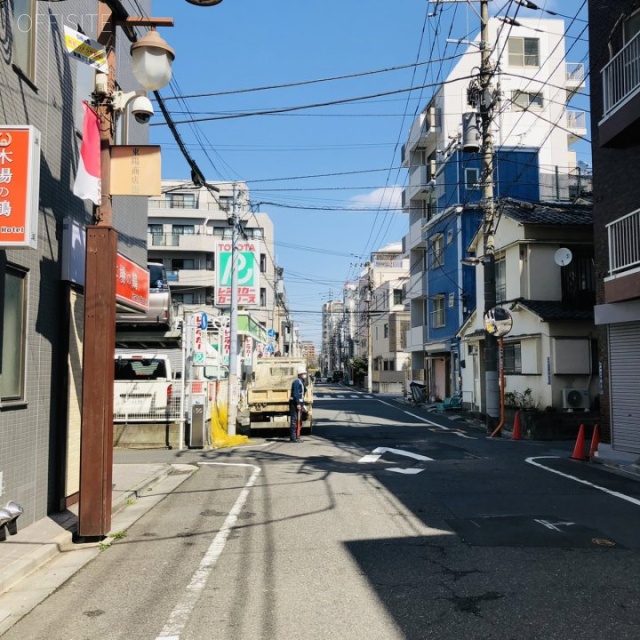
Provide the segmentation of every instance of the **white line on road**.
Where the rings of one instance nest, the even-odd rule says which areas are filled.
[[[615,491],[613,491],[590,482],[545,466],[539,463],[535,462],[535,460],[548,459],[560,459],[556,456],[540,456],[538,457],[531,457],[526,459],[526,462],[542,469],[556,474],[601,491],[631,503],[637,506],[640,506],[640,500]]]
[[[387,452],[409,457],[417,460],[426,461],[435,461],[431,458],[423,455],[408,451],[399,449],[383,447],[379,447],[374,449],[372,453],[382,455]]]
[[[423,471],[425,469],[419,468],[391,468],[387,470],[407,475],[414,475],[419,473]]]
[[[449,430],[449,428],[445,426],[438,424],[427,419],[417,415],[405,410],[401,410],[406,414],[412,417],[422,421],[430,425],[438,428],[444,430]],[[381,403],[394,408],[398,408],[396,406],[381,400],[377,400]]]
[[[162,630],[155,640],[178,640],[188,621],[203,591],[209,576],[213,569],[225,546],[227,538],[235,525],[239,515],[248,497],[250,488],[254,485],[260,473],[260,468],[253,464],[206,462],[199,462],[200,465],[221,465],[228,466],[249,467],[253,469],[252,474],[238,497],[208,549],[186,588],[183,598],[174,608]]]

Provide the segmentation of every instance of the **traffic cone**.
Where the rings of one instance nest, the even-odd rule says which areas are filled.
[[[520,420],[520,413],[519,411],[515,413],[512,435],[512,440],[521,440],[522,436]]]
[[[585,454],[585,445],[584,426],[585,425],[581,424],[579,430],[574,450],[570,458],[576,460],[587,460],[587,456]]]
[[[597,451],[598,446],[600,442],[599,430],[599,426],[596,424],[594,427],[592,437],[589,454],[589,458],[592,459],[594,458]]]

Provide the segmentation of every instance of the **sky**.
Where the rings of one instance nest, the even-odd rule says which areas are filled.
[[[302,339],[321,345],[322,304],[330,300],[341,300],[344,283],[357,278],[372,251],[402,240],[408,229],[408,214],[401,212],[400,200],[408,172],[400,167],[400,153],[412,123],[432,96],[434,84],[446,78],[448,67],[445,60],[461,47],[447,39],[472,39],[480,30],[479,2],[408,0],[225,0],[214,7],[198,7],[181,0],[152,0],[152,16],[173,16],[175,27],[161,30],[161,35],[176,51],[172,82],[160,92],[186,146],[208,181],[245,181],[248,186],[253,207],[273,219],[275,231],[274,263],[283,268],[288,307]],[[567,61],[587,64],[587,0],[535,0],[542,11],[525,10],[513,0],[490,1],[491,14],[515,17],[565,17]],[[190,171],[161,115],[155,115],[150,128],[151,143],[162,145],[162,178],[188,180]],[[577,144],[578,159],[591,165],[589,142]],[[588,88],[571,108],[588,110]]]

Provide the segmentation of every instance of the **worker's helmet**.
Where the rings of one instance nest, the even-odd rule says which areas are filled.
[[[303,366],[299,366],[297,369],[297,375],[299,375],[306,374],[307,372],[305,367]]]

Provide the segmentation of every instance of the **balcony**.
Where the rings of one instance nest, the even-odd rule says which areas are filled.
[[[609,256],[609,275],[605,280],[605,302],[614,302],[639,297],[640,293],[640,209],[618,219],[607,225]]]
[[[435,185],[430,176],[428,167],[425,165],[421,165],[412,168],[409,173],[409,184],[403,193],[403,203],[406,202],[410,204],[410,200],[428,200]]]
[[[215,272],[211,270],[201,269],[181,269],[167,271],[167,277],[170,287],[175,287],[206,288],[215,286]]]
[[[610,142],[638,120],[640,100],[640,32],[626,44],[602,69],[603,111],[603,117],[599,124],[600,142],[605,144]]]
[[[411,128],[408,140],[405,146],[405,163],[410,156],[411,152],[421,149],[435,148],[440,130],[440,125],[437,110],[434,106],[430,106],[423,111],[414,122]]]
[[[147,246],[149,250],[160,249],[165,247],[182,251],[199,252],[204,252],[211,253],[215,251],[215,243],[221,239],[220,236],[214,236],[210,234],[167,234],[147,233]]]
[[[582,90],[585,86],[585,75],[584,64],[580,63],[566,63],[565,68],[565,87],[567,91],[567,101],[576,93]]]
[[[426,219],[420,218],[410,225],[408,234],[403,239],[403,252],[405,253],[414,249],[421,248],[425,248],[425,243],[423,239],[423,233],[422,229],[424,224],[426,223]]]
[[[422,272],[410,275],[408,285],[406,292],[406,298],[410,300],[427,297],[428,282],[426,273]]]
[[[571,145],[587,135],[586,118],[586,112],[577,110],[567,110],[566,115],[566,127],[568,131],[568,144]]]
[[[407,344],[406,351],[423,351],[425,343],[427,342],[427,336],[428,330],[426,326],[419,326],[411,328],[406,332]]]

